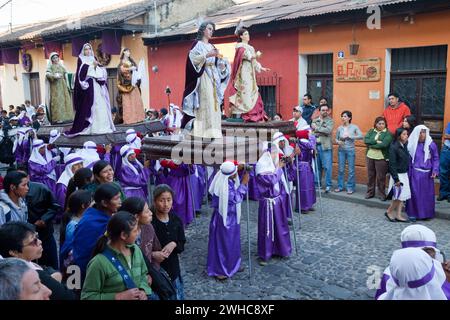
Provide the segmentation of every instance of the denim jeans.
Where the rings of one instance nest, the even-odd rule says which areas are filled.
[[[344,190],[344,182],[345,170],[346,162],[348,162],[348,178],[346,187],[348,191],[355,191],[355,149],[347,149],[339,148],[338,155],[338,189]]]
[[[328,150],[323,150],[321,145],[317,145],[318,157],[318,169],[320,180],[322,177],[322,171],[325,170],[325,184],[327,188],[331,188],[332,186],[332,163],[333,159],[332,154],[332,149]],[[317,177],[314,179],[317,180]]]
[[[172,283],[175,288],[177,296],[177,300],[184,300],[184,288],[183,281],[181,275],[180,275],[173,281],[172,282]]]
[[[450,148],[443,146],[441,153],[440,160],[440,173],[439,177],[440,181],[440,196],[444,198],[449,197],[450,197],[450,183],[449,179],[450,175]]]

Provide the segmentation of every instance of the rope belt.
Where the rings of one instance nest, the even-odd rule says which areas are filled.
[[[274,204],[276,203],[276,199],[280,198],[280,195],[274,198],[263,198],[267,201],[267,205],[266,220],[267,224],[266,231],[266,236],[269,237],[271,231],[272,233],[272,241],[274,241]],[[270,220],[272,222],[272,226],[270,229]]]

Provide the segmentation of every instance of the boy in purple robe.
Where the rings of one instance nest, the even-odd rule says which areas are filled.
[[[256,166],[256,177],[261,199],[259,202],[258,221],[258,250],[259,262],[262,266],[266,265],[268,260],[274,255],[285,257],[289,256],[292,251],[287,214],[289,204],[283,201],[281,189],[283,188],[283,170],[285,163],[279,160],[279,150],[276,145],[270,144],[266,142],[263,149],[264,153],[259,160]]]
[[[13,149],[13,153],[15,154],[16,160],[18,166],[22,165],[26,166],[31,155],[32,142],[34,138],[34,132],[32,128],[22,128],[18,130],[18,135],[15,141]]]
[[[164,176],[165,183],[171,187],[175,195],[173,199],[173,211],[178,215],[182,222],[184,227],[185,227],[193,221],[195,212],[193,197],[193,192],[190,177],[194,173],[194,169],[192,166],[172,160],[162,160],[160,165],[164,168],[163,170],[167,175]]]
[[[316,202],[316,193],[314,181],[313,161],[315,146],[315,135],[310,135],[308,130],[301,130],[296,133],[298,139],[296,144],[299,146],[301,153],[299,156],[299,162],[298,167],[300,179],[300,200],[302,213],[306,213],[309,211],[314,211],[314,206]],[[296,211],[298,211],[298,201],[296,201]],[[297,184],[297,178],[294,179],[295,183]]]
[[[400,236],[402,248],[407,248],[414,247],[423,249],[426,252],[434,259],[441,263],[447,278],[442,285],[442,290],[449,301],[450,299],[450,261],[445,261],[443,256],[437,248],[437,239],[435,234],[432,230],[425,226],[417,224],[406,227],[403,231]],[[384,271],[379,287],[375,295],[375,300],[378,300],[379,297],[386,292],[392,290],[396,285],[392,277],[389,266]]]
[[[409,176],[411,192],[411,197],[406,204],[406,211],[408,216],[418,219],[430,219],[435,217],[435,197],[434,180],[439,174],[439,157],[438,150],[429,133],[429,129],[423,125],[415,127],[408,140],[408,150],[411,156],[411,163],[409,169]]]
[[[66,156],[64,160],[65,160],[65,167],[64,171],[58,181],[56,185],[56,197],[59,205],[63,208],[65,208],[66,195],[67,189],[70,179],[74,176],[75,172],[83,167],[83,160],[77,153],[73,153]]]
[[[45,185],[54,193],[56,192],[56,174],[55,169],[60,157],[58,156],[53,157],[52,153],[48,149],[46,145],[43,140],[38,139],[33,141],[33,149],[28,163],[28,167],[31,181],[41,183]]]
[[[291,196],[293,188],[292,180],[294,182],[296,178],[296,174],[295,167],[293,161],[296,153],[299,153],[299,149],[294,149],[289,143],[289,142],[283,133],[279,132],[274,134],[272,143],[277,146],[280,152],[280,157],[281,161],[285,161],[285,166],[283,169],[283,186],[287,186],[281,189],[282,199],[283,197],[283,202],[287,204],[287,217],[290,225],[292,221],[292,200]]]
[[[206,184],[205,177],[206,173],[204,167],[200,165],[193,165],[195,171],[193,175],[191,175],[191,185],[193,189],[194,198],[195,206],[195,210],[196,212],[200,212],[202,207],[203,201],[205,195],[206,189]]]
[[[136,158],[135,150],[126,145],[121,148],[120,152],[122,159],[122,163],[120,172],[118,174],[118,178],[126,197],[136,197],[146,199],[148,199],[148,191],[147,186],[149,181],[150,171],[149,169],[150,161],[146,162],[145,166],[140,163]]]
[[[207,272],[209,276],[213,276],[220,280],[224,280],[232,276],[240,270],[241,258],[240,223],[241,212],[240,203],[243,201],[248,189],[249,173],[245,173],[242,179],[242,185],[239,184],[238,172],[238,168],[235,163],[227,161],[222,164],[211,185],[209,191],[213,198],[211,205],[214,209],[209,229],[209,236],[207,266]]]

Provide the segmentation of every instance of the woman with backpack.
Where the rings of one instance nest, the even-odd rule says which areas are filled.
[[[139,227],[137,219],[131,214],[127,212],[119,212],[111,218],[108,224],[106,233],[98,240],[94,251],[92,260],[89,262],[86,276],[81,295],[81,300],[148,300],[148,297],[152,292],[148,282],[148,272],[144,258],[141,250],[135,243],[139,233]]]

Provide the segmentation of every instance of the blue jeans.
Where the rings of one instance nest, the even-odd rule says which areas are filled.
[[[450,197],[450,178],[449,180],[450,172],[450,148],[449,148],[445,146],[442,149],[440,159],[440,172],[439,176],[440,182],[440,196],[444,198],[449,197]]]
[[[355,149],[343,149],[339,148],[338,155],[338,189],[344,190],[344,182],[345,170],[346,162],[348,162],[348,174],[347,187],[347,191],[355,191]]]
[[[177,296],[177,300],[185,300],[184,295],[184,288],[183,281],[181,276],[180,274],[172,283],[176,291]]]
[[[323,150],[321,145],[317,145],[318,157],[318,169],[320,180],[322,177],[322,171],[325,170],[325,183],[327,188],[331,188],[332,186],[332,163],[333,159],[332,154],[332,149],[328,150]]]

